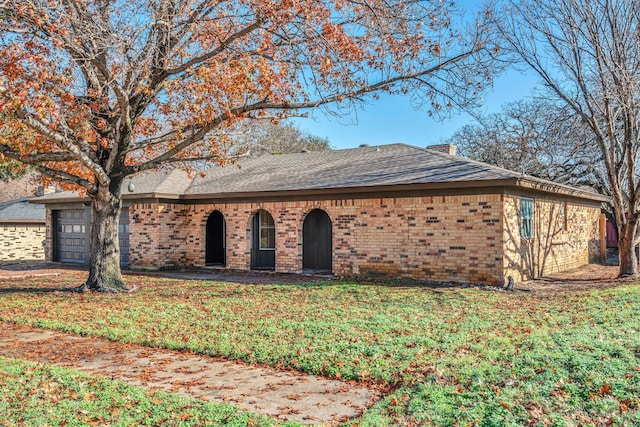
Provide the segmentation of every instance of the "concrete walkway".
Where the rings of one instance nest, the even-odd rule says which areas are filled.
[[[306,424],[333,424],[358,415],[380,397],[378,392],[353,383],[349,383],[298,373],[226,361],[204,356],[127,344],[10,324],[0,322],[0,355],[52,365],[68,367],[94,374],[125,381],[131,384],[173,392],[205,400],[232,403],[246,410],[271,416],[283,420],[292,420]]]

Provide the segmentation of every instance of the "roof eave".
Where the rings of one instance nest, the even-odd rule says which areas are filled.
[[[183,196],[179,194],[169,193],[161,193],[151,192],[149,193],[131,193],[123,194],[122,197],[123,200],[142,200],[149,199],[154,200],[158,199],[171,200],[180,200]]]
[[[170,200],[180,200],[182,195],[165,193],[156,193],[153,192],[149,193],[122,194],[122,200],[155,200],[159,199]],[[90,200],[88,197],[83,197],[76,196],[72,197],[52,198],[47,199],[43,198],[28,201],[31,203],[38,204],[72,203],[83,202]]]
[[[152,192],[146,193],[126,193],[121,197],[127,201],[160,200],[168,202],[175,201],[193,202],[211,200],[287,197],[325,195],[360,194],[383,193],[406,191],[420,191],[473,188],[517,188],[536,191],[601,202],[611,202],[611,197],[547,181],[527,177],[499,179],[466,181],[454,181],[430,183],[419,183],[341,187],[263,191],[236,192],[230,193],[203,193],[189,194],[161,193]],[[30,203],[47,204],[81,202],[86,202],[89,198],[75,197],[67,197],[65,198],[58,198],[30,200]]]
[[[81,202],[87,200],[87,198],[83,198],[75,196],[74,197],[52,198],[46,199],[48,198],[41,198],[29,200],[29,203],[34,204],[45,204],[64,203]]]
[[[205,193],[189,194],[183,195],[181,199],[187,201],[211,199],[209,200],[250,198],[263,197],[267,198],[280,197],[290,197],[307,195],[348,194],[386,193],[390,192],[424,190],[435,190],[465,188],[498,187],[503,187],[516,184],[516,179],[505,179],[503,180],[487,180],[469,181],[461,182],[457,181],[430,183],[414,183],[404,184],[382,185],[341,187],[306,189],[300,189],[265,191],[222,193]]]
[[[568,186],[547,181],[525,177],[516,179],[516,187],[538,191],[556,194],[560,194],[571,197],[583,199],[587,199],[600,202],[611,202],[612,198],[609,196],[591,192]]]
[[[590,192],[559,184],[534,179],[513,177],[501,179],[466,181],[455,181],[432,183],[419,183],[405,184],[344,187],[309,189],[296,189],[290,190],[220,193],[203,193],[182,195],[181,199],[185,201],[191,201],[254,198],[262,197],[266,198],[281,197],[291,197],[309,195],[326,195],[384,193],[400,191],[433,190],[477,188],[518,188],[554,194],[559,194],[570,197],[591,200],[599,202],[610,202],[612,198],[608,196]]]
[[[31,224],[45,224],[47,220],[43,219],[0,219],[0,224],[4,225],[8,225]]]

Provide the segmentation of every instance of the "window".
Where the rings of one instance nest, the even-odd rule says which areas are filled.
[[[260,250],[275,250],[275,225],[273,219],[269,213],[265,211],[259,211],[259,226],[260,246]]]
[[[532,239],[533,237],[534,208],[533,203],[533,199],[525,198],[521,198],[520,203],[520,223],[521,237],[524,239]]]
[[[562,217],[563,221],[562,226],[563,224],[563,230],[566,231],[568,230],[568,204],[565,200],[562,205]]]

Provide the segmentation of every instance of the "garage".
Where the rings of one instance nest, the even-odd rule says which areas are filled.
[[[53,253],[53,260],[59,262],[81,264],[88,264],[89,260],[89,247],[90,219],[91,215],[89,209],[71,209],[69,210],[55,210],[52,212],[55,232],[54,236]],[[128,208],[123,208],[121,213],[119,226],[120,262],[122,266],[129,266],[129,221]]]
[[[84,264],[88,263],[89,251],[88,252],[89,230],[89,214],[87,210],[64,210],[54,211],[55,230],[56,230],[54,242],[54,261],[70,263]]]

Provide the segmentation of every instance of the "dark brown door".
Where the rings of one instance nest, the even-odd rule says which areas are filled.
[[[251,259],[251,268],[256,269],[275,269],[275,224],[271,215],[264,210],[260,210],[254,216],[252,220]]]
[[[332,272],[332,232],[331,221],[327,213],[319,209],[317,209],[310,212],[305,219],[303,225],[303,268],[310,270]]]
[[[224,266],[226,264],[225,241],[225,220],[223,214],[218,211],[212,212],[207,220],[206,227],[206,248],[205,261],[206,265],[220,265]]]

